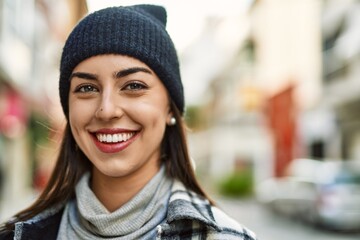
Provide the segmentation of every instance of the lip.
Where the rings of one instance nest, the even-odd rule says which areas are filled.
[[[90,134],[96,147],[102,152],[105,153],[115,153],[120,152],[127,148],[130,145],[138,138],[140,131],[138,130],[121,129],[117,128],[118,129],[100,129],[95,132],[91,132]],[[124,142],[112,143],[101,142],[97,139],[96,134],[112,134],[127,133],[131,133],[129,132],[135,133],[131,138]]]
[[[99,129],[93,132],[90,133],[95,134],[100,134],[98,133],[105,134],[111,134],[124,133],[135,132],[139,132],[139,130],[135,130],[120,128],[101,128],[103,129]]]

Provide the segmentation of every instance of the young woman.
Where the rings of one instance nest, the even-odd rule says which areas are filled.
[[[213,205],[197,182],[188,152],[183,121],[184,97],[177,55],[172,42],[165,29],[166,21],[166,10],[160,6],[146,5],[107,8],[88,15],[74,29],[67,40],[62,54],[60,70],[60,98],[67,122],[60,153],[51,178],[46,188],[33,205],[19,213],[3,225],[0,235],[0,239],[245,239],[250,240],[255,239],[254,234],[230,218]]]

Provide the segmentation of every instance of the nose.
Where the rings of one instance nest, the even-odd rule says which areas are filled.
[[[109,121],[116,118],[120,118],[122,116],[123,112],[121,107],[119,103],[121,102],[117,99],[116,93],[108,92],[103,92],[96,111],[95,113],[95,117],[104,121]]]

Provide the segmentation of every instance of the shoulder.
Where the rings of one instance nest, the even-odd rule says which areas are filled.
[[[182,183],[175,181],[172,191],[168,207],[167,224],[163,224],[162,229],[159,229],[163,237],[159,239],[170,239],[175,236],[183,238],[192,237],[199,237],[202,239],[238,239],[255,240],[256,238],[254,233],[230,217],[224,212],[215,206],[211,205],[208,200],[185,188]]]
[[[209,239],[220,239],[217,237],[222,236],[227,236],[226,240],[227,239],[240,239],[253,240],[257,239],[255,233],[244,226],[229,216],[224,212],[218,208],[213,206],[211,208],[215,221],[221,229],[221,231],[212,231],[211,234],[212,237],[209,236]]]
[[[61,220],[62,216],[63,208],[55,207],[45,210],[39,214],[32,218],[25,221],[20,221],[15,223],[15,227],[13,231],[7,230],[0,232],[0,239],[56,239],[57,234],[58,230]]]

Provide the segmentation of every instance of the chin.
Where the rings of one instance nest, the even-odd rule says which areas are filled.
[[[129,175],[135,171],[136,171],[134,167],[133,169],[131,166],[108,166],[104,167],[94,167],[97,169],[93,169],[98,172],[102,175],[110,177],[124,177]]]

